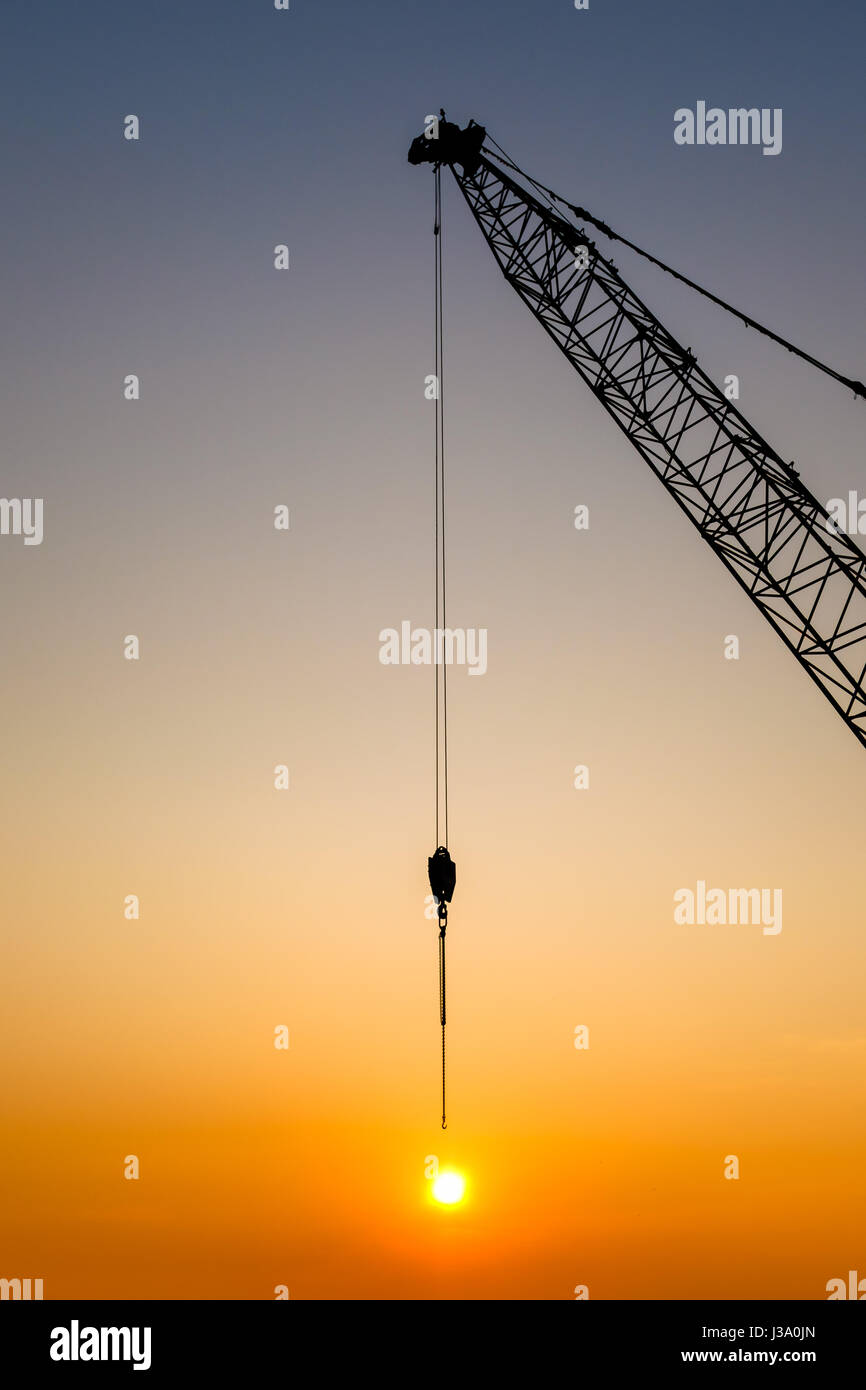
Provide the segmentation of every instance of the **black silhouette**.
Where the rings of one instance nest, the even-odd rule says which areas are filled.
[[[464,131],[443,119],[436,139],[416,138],[409,152],[409,162],[448,166],[506,278],[821,691],[863,746],[866,742],[866,557],[851,537],[839,530],[796,472],[773,449],[628,286],[577,221],[586,221],[607,236],[616,235],[604,224],[529,177],[499,147],[488,149],[485,129],[471,121]],[[866,393],[863,384],[832,370],[768,330],[759,329],[861,397]],[[501,167],[512,169],[536,191],[530,192]],[[753,329],[761,326],[733,309]]]

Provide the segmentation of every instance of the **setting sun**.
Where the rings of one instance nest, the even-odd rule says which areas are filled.
[[[435,1179],[432,1190],[434,1199],[441,1204],[451,1205],[460,1202],[463,1198],[465,1186],[464,1178],[459,1174],[452,1172],[444,1172]]]

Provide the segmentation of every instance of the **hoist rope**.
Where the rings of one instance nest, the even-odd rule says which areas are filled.
[[[441,173],[438,164],[434,170],[434,340],[436,389],[435,404],[435,507],[434,516],[435,576],[433,662],[435,688],[436,756],[435,792],[436,845],[448,846],[448,745],[447,664],[444,659],[444,640],[438,634],[447,627],[446,608],[446,546],[444,415],[444,295]],[[442,1128],[446,1129],[446,1000],[444,919],[440,919],[439,944],[439,983],[442,1060]],[[440,804],[443,812],[444,839],[440,839]]]
[[[492,137],[488,136],[496,150],[491,150],[484,146],[484,152],[505,164],[526,180],[550,202],[555,202],[565,207],[578,219],[589,223],[609,239],[619,242],[742,321],[747,326],[769,338],[852,391],[857,396],[866,399],[866,385],[844,376],[759,323],[741,310],[734,307],[613,230],[605,223],[591,215],[587,210],[578,207],[529,176],[507,157],[504,151]]]
[[[435,170],[434,272],[435,362],[436,387],[435,416],[435,629],[446,629],[446,523],[445,490],[444,401],[444,297],[441,173],[438,165]],[[434,666],[436,714],[436,843],[448,847],[448,746],[447,663],[441,662],[441,721],[440,716],[440,672],[435,657],[439,649],[434,631]],[[440,801],[443,813],[444,836],[440,841]],[[441,763],[441,798],[440,793],[440,759]],[[440,725],[441,729],[441,756],[440,751]]]

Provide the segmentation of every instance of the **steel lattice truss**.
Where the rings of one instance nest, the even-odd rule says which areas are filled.
[[[602,257],[586,234],[549,209],[482,156],[472,174],[450,166],[467,202],[506,277],[696,527],[859,739],[866,746],[866,558],[849,537],[829,527],[827,512],[801,482],[796,471],[779,457],[622,280],[614,266]]]

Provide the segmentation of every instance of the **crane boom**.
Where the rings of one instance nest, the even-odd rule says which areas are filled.
[[[866,557],[848,535],[840,532],[791,464],[786,464],[629,287],[582,228],[571,223],[514,180],[481,149],[486,131],[473,122],[463,131],[443,121],[439,140],[419,135],[409,153],[410,162],[446,163],[451,171],[503,274],[704,538],[864,746],[866,741]]]

